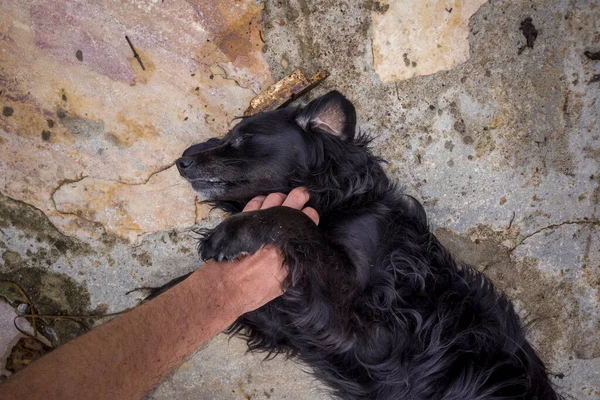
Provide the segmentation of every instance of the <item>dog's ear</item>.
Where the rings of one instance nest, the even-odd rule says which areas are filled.
[[[332,91],[327,94],[309,103],[300,113],[296,119],[297,123],[305,130],[312,129],[319,130],[339,137],[344,140],[351,140],[354,138],[356,121],[356,113],[353,104],[337,91]]]

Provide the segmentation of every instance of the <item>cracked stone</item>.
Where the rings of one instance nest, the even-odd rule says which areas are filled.
[[[515,250],[520,246],[527,240],[532,237],[546,231],[550,231],[559,228],[563,226],[578,225],[585,226],[587,225],[592,226],[596,226],[596,227],[600,226],[600,221],[595,219],[592,220],[586,219],[582,220],[572,221],[566,221],[559,223],[551,224],[538,229],[535,231],[523,237],[517,244],[510,248],[511,252]]]
[[[272,83],[269,68],[264,59],[259,31],[262,6],[252,1],[225,1],[148,3],[141,8],[130,2],[115,8],[111,3],[85,2],[38,2],[0,4],[0,26],[4,27],[0,44],[0,105],[3,115],[0,119],[0,191],[6,196],[30,204],[44,212],[61,232],[84,239],[98,230],[98,224],[108,223],[106,229],[127,238],[152,232],[163,227],[184,227],[194,223],[195,206],[193,197],[178,198],[179,190],[167,191],[160,195],[165,210],[158,211],[158,201],[152,203],[156,218],[162,215],[171,217],[173,204],[181,206],[179,217],[160,222],[155,219],[140,221],[135,202],[143,203],[145,198],[134,199],[121,193],[144,195],[141,187],[127,192],[113,181],[138,185],[171,164],[189,145],[225,133],[234,118],[241,115],[255,93]],[[51,194],[62,182],[75,180],[82,176],[88,176],[101,187],[119,188],[117,197],[100,196],[101,201],[84,202],[82,197],[59,204],[74,213],[66,213],[55,210]],[[142,70],[125,40],[125,33],[130,37],[147,69]],[[123,204],[108,204],[111,199],[123,201]],[[79,216],[99,216],[87,220]],[[59,195],[67,192],[65,186]]]
[[[173,167],[155,174],[144,184],[132,184],[88,178],[75,182],[63,184],[54,194],[53,198],[58,212],[77,216],[102,225],[108,232],[128,239],[132,242],[137,242],[140,235],[177,228],[189,227],[209,214],[209,205],[196,205],[196,195],[189,189],[189,184],[179,177],[177,167]]]

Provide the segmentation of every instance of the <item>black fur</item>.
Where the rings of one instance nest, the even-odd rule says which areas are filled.
[[[264,244],[273,244],[282,249],[290,273],[285,294],[256,311],[243,315],[228,331],[246,337],[250,350],[296,356],[312,367],[316,376],[331,388],[334,395],[347,399],[557,399],[542,362],[525,337],[524,330],[509,300],[483,275],[454,261],[430,230],[423,206],[389,181],[380,165],[382,160],[370,153],[366,135],[355,136],[355,107],[338,92],[332,92],[302,108],[288,108],[246,118],[222,139],[213,139],[188,149],[176,164],[195,189],[208,197],[213,205],[236,214],[206,233],[200,247],[202,258],[231,259],[244,252],[252,253]],[[255,195],[289,191],[296,186],[305,186],[312,196],[309,204],[319,212],[322,221],[318,227],[299,211],[283,207],[239,214],[245,203]]]

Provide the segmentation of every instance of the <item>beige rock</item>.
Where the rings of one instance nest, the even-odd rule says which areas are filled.
[[[136,241],[140,235],[175,228],[189,227],[195,223],[197,218],[207,215],[206,206],[199,205],[199,211],[196,210],[196,196],[190,189],[189,184],[179,176],[177,168],[173,166],[150,177],[147,182],[140,184],[131,184],[88,178],[75,182],[63,184],[53,195],[54,204],[60,213],[71,214],[102,225],[106,231],[128,239],[132,242]]]
[[[383,82],[401,81],[417,76],[429,75],[440,71],[452,69],[469,58],[468,26],[469,18],[488,0],[391,0],[388,8],[382,7],[373,12],[373,34],[372,41],[375,70]]]
[[[130,238],[168,228],[188,226],[194,222],[196,207],[192,192],[172,170],[153,175],[171,165],[186,147],[210,137],[225,134],[234,117],[241,115],[255,93],[272,83],[259,36],[261,9],[252,0],[143,2],[39,1],[27,2],[0,2],[0,110],[11,109],[10,115],[0,115],[0,191],[3,195],[29,203],[43,211],[63,233],[84,238],[102,229]],[[171,183],[181,185],[150,200],[145,196],[157,185],[168,185],[163,179],[174,179]],[[130,38],[146,67],[143,71],[124,38]],[[100,195],[96,201],[88,201],[83,188]],[[142,212],[151,212],[147,219],[142,219]],[[83,177],[87,178],[76,184],[68,184]],[[172,208],[179,213],[173,219]],[[53,200],[62,208],[56,210]]]

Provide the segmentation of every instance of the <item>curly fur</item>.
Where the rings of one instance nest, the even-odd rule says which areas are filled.
[[[430,231],[424,209],[419,202],[404,193],[387,178],[380,164],[382,160],[370,153],[368,136],[348,137],[325,133],[306,122],[306,109],[287,109],[247,120],[253,134],[273,129],[301,136],[301,161],[286,170],[285,176],[235,199],[224,194],[209,201],[216,207],[236,214],[253,195],[279,191],[286,192],[297,186],[307,187],[311,196],[310,205],[317,209],[322,219],[318,228],[299,212],[279,207],[250,215],[238,214],[206,233],[201,246],[203,257],[213,257],[224,248],[246,248],[252,251],[267,242],[282,248],[290,273],[285,294],[260,309],[242,316],[227,332],[244,336],[251,351],[267,352],[267,358],[280,353],[299,358],[310,366],[317,378],[329,386],[335,396],[346,399],[557,399],[543,363],[526,339],[523,327],[511,303],[484,275],[455,261]],[[303,129],[293,124],[300,114],[303,119]],[[333,103],[346,100],[333,91]]]

